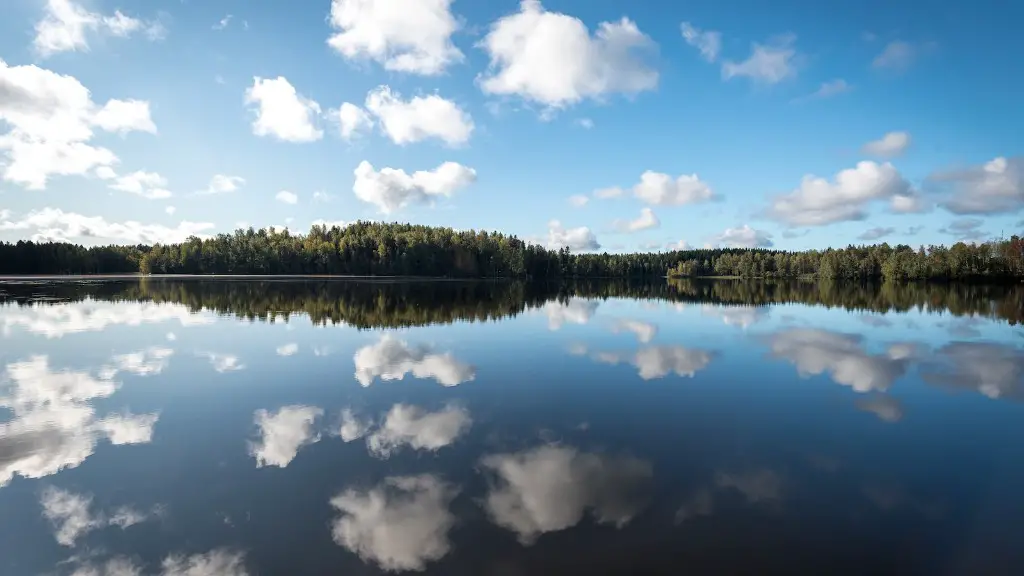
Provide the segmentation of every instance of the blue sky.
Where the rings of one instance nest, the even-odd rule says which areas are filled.
[[[84,243],[169,241],[232,230],[241,223],[306,231],[312,222],[371,219],[499,230],[549,245],[615,251],[666,249],[670,244],[760,246],[797,249],[873,241],[924,244],[983,239],[1024,229],[1024,119],[1020,104],[1024,40],[1013,26],[1024,17],[1024,5],[1001,1],[919,3],[839,0],[825,4],[728,0],[681,2],[408,0],[226,1],[168,0],[6,0],[0,33],[0,240],[55,238]]]

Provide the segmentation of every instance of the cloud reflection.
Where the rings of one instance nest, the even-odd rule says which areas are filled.
[[[886,395],[877,395],[871,398],[861,399],[856,402],[856,406],[861,410],[875,414],[881,421],[893,423],[900,421],[904,415],[904,411],[901,403],[896,399]]]
[[[633,333],[639,342],[645,344],[650,342],[658,333],[658,326],[652,323],[644,322],[636,320],[618,319],[612,324],[611,329],[613,333],[629,332]]]
[[[255,410],[254,420],[259,429],[261,440],[250,444],[250,454],[256,458],[257,467],[269,466],[286,467],[296,456],[300,448],[318,441],[321,437],[312,429],[316,419],[323,414],[323,409],[313,406],[294,405],[283,407],[272,413],[263,409]]]
[[[531,544],[543,533],[563,530],[579,523],[588,509],[596,522],[622,527],[640,512],[647,503],[653,473],[651,464],[631,456],[581,452],[571,447],[552,444],[518,452],[488,455],[481,460],[482,466],[494,474],[495,479],[486,498],[485,507],[492,520],[498,525],[514,532],[523,544]]]
[[[396,403],[389,411],[380,427],[367,438],[367,445],[371,454],[380,458],[387,458],[394,452],[405,446],[415,449],[435,451],[451,444],[471,426],[472,421],[468,412],[463,408],[451,405],[435,412],[429,412],[419,407]]]
[[[162,561],[159,576],[248,576],[249,573],[245,566],[245,557],[243,553],[225,548],[218,548],[205,553],[188,555],[180,554],[169,555]],[[76,569],[70,576],[140,576],[145,573],[132,559],[118,556],[100,564],[89,563]]]
[[[766,306],[754,306],[746,305],[730,306],[705,304],[701,306],[701,315],[720,318],[726,325],[739,327],[745,330],[749,327],[768,318],[770,313],[770,308]]]
[[[342,410],[340,417],[341,423],[338,433],[342,440],[347,443],[363,437],[369,432],[373,425],[373,421],[369,419],[362,419],[356,416],[351,409],[347,408]]]
[[[92,511],[92,496],[74,493],[54,487],[48,487],[42,491],[40,502],[43,509],[43,516],[53,524],[56,530],[54,536],[59,544],[70,547],[75,545],[75,541],[89,532],[108,526],[118,526],[124,529],[147,520],[155,514],[142,512],[129,507],[118,508],[112,515]]]
[[[211,352],[199,352],[198,355],[207,358],[215,371],[219,373],[223,373],[241,370],[245,368],[238,357],[234,355]]]
[[[358,555],[365,562],[374,562],[386,571],[423,570],[428,562],[437,561],[450,551],[449,532],[455,523],[455,517],[447,508],[459,491],[435,475],[425,474],[417,476],[396,476],[387,478],[374,488],[364,491],[350,489],[335,496],[329,502],[341,515],[332,522],[332,535],[335,542]]]
[[[76,467],[92,454],[98,441],[104,437],[114,444],[133,444],[150,442],[152,430],[159,417],[158,413],[135,415],[128,412],[113,413],[99,418],[90,402],[111,396],[120,386],[119,382],[94,376],[85,371],[51,370],[46,355],[36,355],[25,361],[11,363],[6,366],[6,381],[0,384],[0,406],[12,410],[13,419],[0,424],[0,486],[6,485],[17,475],[28,478],[39,478],[54,474],[63,469]]]
[[[990,342],[955,342],[946,345],[939,349],[934,356],[934,360],[922,369],[922,378],[927,382],[942,386],[962,389],[975,390],[990,398],[1010,398],[1018,400],[1024,399],[1024,350],[1017,347]]]
[[[19,328],[30,333],[51,338],[60,338],[69,334],[85,332],[99,332],[116,325],[138,326],[145,323],[176,321],[184,327],[215,323],[215,316],[205,313],[195,314],[185,305],[164,303],[119,301],[111,302],[91,300],[54,304],[10,305],[0,306],[0,323],[4,335],[9,336],[12,328]]]
[[[711,361],[715,356],[714,352],[698,349],[693,349],[680,346],[653,346],[639,349],[633,356],[612,352],[597,352],[591,355],[592,360],[613,365],[626,362],[633,364],[638,370],[638,374],[642,379],[647,380],[663,378],[672,373],[681,376],[694,377],[696,373],[707,368]],[[577,349],[571,352],[581,352]]]
[[[369,387],[378,376],[383,380],[402,380],[406,374],[410,373],[416,378],[431,378],[446,387],[454,386],[475,379],[476,367],[457,361],[451,353],[437,354],[422,346],[414,347],[388,333],[377,343],[362,347],[354,354],[355,378],[363,387]]]
[[[169,348],[161,347],[151,347],[137,352],[114,356],[111,364],[101,369],[101,375],[107,379],[112,378],[119,372],[127,372],[141,376],[159,375],[167,366],[174,350]]]
[[[600,302],[596,300],[584,299],[573,297],[563,302],[559,301],[550,301],[544,304],[542,311],[547,315],[549,330],[558,330],[565,324],[569,323],[582,325],[587,324],[594,315]]]

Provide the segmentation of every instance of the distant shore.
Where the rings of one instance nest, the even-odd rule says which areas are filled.
[[[96,280],[164,279],[200,279],[249,280],[288,279],[386,280],[468,281],[491,280],[503,278],[459,278],[424,276],[349,275],[317,275],[295,274],[155,274],[145,275],[137,273],[125,274],[58,275],[0,275],[0,282],[9,281]]]

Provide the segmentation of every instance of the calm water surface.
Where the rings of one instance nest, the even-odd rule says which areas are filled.
[[[150,281],[118,282],[0,282],[0,573],[6,575],[236,575],[373,574],[410,571],[460,575],[616,574],[1024,574],[1024,336],[1020,290],[1006,288],[797,286],[737,283],[546,287],[481,283]]]

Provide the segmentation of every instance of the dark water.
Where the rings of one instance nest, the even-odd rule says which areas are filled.
[[[0,284],[0,573],[103,575],[372,574],[407,571],[462,575],[615,574],[1024,574],[1024,336],[1021,287],[889,286],[741,283],[543,286],[497,283],[158,281]]]

